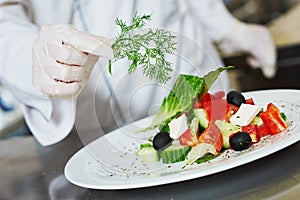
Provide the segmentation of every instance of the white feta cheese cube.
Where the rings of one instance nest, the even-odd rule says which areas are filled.
[[[178,139],[180,136],[182,134],[188,129],[187,118],[185,114],[182,114],[181,116],[177,118],[172,120],[168,125],[170,129],[170,137],[174,139]]]
[[[250,123],[254,118],[261,110],[261,107],[255,105],[247,104],[241,104],[240,108],[238,110],[235,114],[230,117],[229,121],[233,124],[241,126],[245,126],[250,124]]]

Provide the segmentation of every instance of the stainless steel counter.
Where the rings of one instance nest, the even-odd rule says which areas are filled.
[[[205,177],[183,182],[146,188],[125,190],[94,190],[78,187],[70,183],[64,178],[63,171],[65,165],[67,161],[76,151],[82,147],[82,143],[75,132],[73,133],[62,142],[49,147],[41,147],[32,136],[15,138],[0,141],[1,150],[0,153],[0,200],[15,200],[20,199],[24,200],[67,199],[91,199],[95,200],[118,199],[141,199],[145,200],[150,199],[182,200],[187,199],[268,199],[299,199],[300,191],[300,142],[264,158],[236,168]]]

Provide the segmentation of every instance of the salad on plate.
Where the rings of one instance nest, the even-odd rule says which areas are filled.
[[[190,75],[180,74],[168,96],[164,98],[161,106],[150,126],[141,131],[146,131],[158,129],[158,133],[152,138],[150,138],[148,143],[142,144],[136,154],[142,162],[161,162],[166,164],[180,162],[186,162],[186,164],[191,164],[204,162],[213,159],[228,149],[236,151],[242,151],[247,149],[252,145],[260,142],[261,138],[270,135],[275,135],[287,129],[286,117],[274,103],[270,102],[263,108],[255,104],[255,99],[251,98],[245,99],[242,93],[235,91],[231,91],[226,94],[223,90],[213,93],[209,92],[209,89],[221,72],[232,67],[224,67],[211,72],[203,77],[199,77]]]

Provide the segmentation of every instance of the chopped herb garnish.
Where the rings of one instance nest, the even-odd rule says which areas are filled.
[[[165,59],[166,54],[174,54],[176,49],[175,44],[177,43],[173,40],[177,37],[174,36],[168,31],[161,29],[150,29],[145,32],[141,30],[145,25],[147,21],[151,20],[151,15],[145,15],[141,16],[135,15],[132,21],[131,25],[127,25],[124,21],[118,18],[115,20],[116,26],[117,25],[122,29],[115,41],[112,47],[114,51],[114,61],[126,58],[131,61],[128,71],[129,74],[133,73],[137,68],[142,68],[143,74],[151,80],[155,80],[161,83],[167,82],[171,77],[172,67],[172,63]],[[112,72],[112,63],[110,60],[108,68],[110,73]]]
[[[286,121],[287,117],[286,117],[285,113],[281,112],[280,114],[284,121]]]
[[[207,155],[201,158],[197,159],[199,160],[194,161],[199,164],[202,163],[206,162],[215,158],[216,157],[218,156],[216,156],[211,154],[207,154]]]
[[[147,147],[151,147],[153,146],[149,143],[144,143],[146,144],[141,144],[140,147],[140,149]]]

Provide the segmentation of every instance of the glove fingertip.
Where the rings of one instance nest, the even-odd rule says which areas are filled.
[[[253,68],[259,68],[260,67],[260,63],[253,57],[248,57],[247,59],[247,63]]]
[[[265,77],[269,79],[271,79],[275,77],[276,75],[276,71],[277,71],[275,67],[264,67],[263,69],[262,67],[262,72]]]

